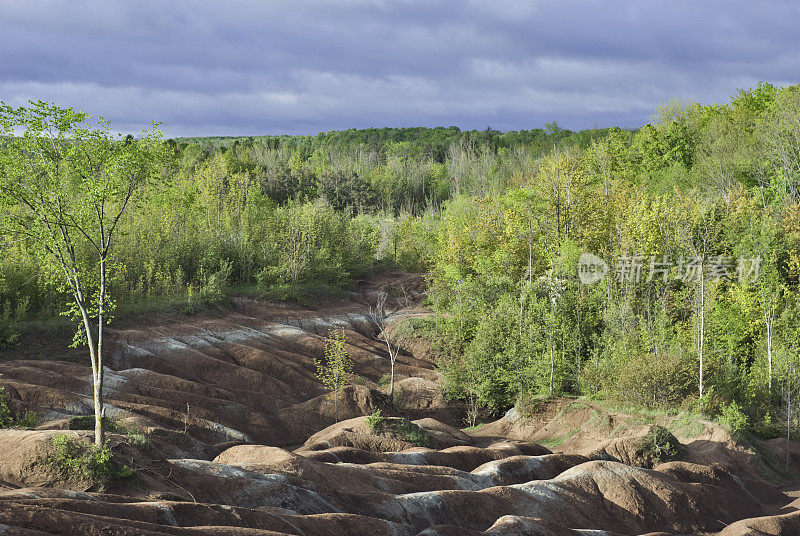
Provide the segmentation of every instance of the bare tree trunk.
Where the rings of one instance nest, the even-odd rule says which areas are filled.
[[[772,389],[773,363],[772,354],[773,331],[774,317],[774,303],[771,296],[770,299],[770,303],[768,308],[763,315],[765,322],[767,337],[767,349],[768,371],[768,391],[771,395]]]
[[[786,385],[786,392],[787,410],[786,408],[787,416],[787,420],[786,451],[787,451],[786,458],[786,467],[788,471],[790,456],[790,437],[791,415],[791,390],[790,390],[792,379],[792,366],[790,363],[789,370]]]
[[[336,379],[336,387],[334,391],[335,409],[335,417],[337,424],[339,421],[338,404],[338,400],[340,387],[339,380],[339,376],[338,372],[335,373]]]
[[[93,397],[95,416],[95,444],[101,447],[103,443],[102,402],[102,363],[98,358],[97,349],[93,335],[91,323],[80,285],[76,281],[75,300],[80,312],[87,340],[87,344],[89,349],[92,371]]]
[[[97,447],[102,447],[105,441],[105,433],[103,423],[104,412],[103,397],[103,382],[104,378],[103,367],[103,358],[102,354],[103,348],[104,314],[104,304],[106,292],[106,261],[105,256],[101,256],[100,263],[100,286],[98,311],[97,344],[96,358],[97,364],[94,381],[95,432],[95,443]]]
[[[392,357],[391,362],[390,383],[390,387],[388,395],[391,398],[393,394],[394,384],[394,377],[395,361]]]
[[[699,396],[702,400],[704,383],[703,382],[704,364],[704,329],[705,307],[705,296],[704,273],[703,268],[701,263],[700,272],[700,321],[699,344],[699,358],[700,362],[699,379]]]
[[[549,335],[550,363],[550,370],[549,393],[550,398],[553,396],[554,378],[554,348],[553,350],[554,343],[552,333]]]

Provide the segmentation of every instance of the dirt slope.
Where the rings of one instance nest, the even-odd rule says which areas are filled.
[[[394,320],[426,313],[418,304],[425,288],[421,276],[383,273],[347,297],[307,307],[270,304],[241,299],[232,308],[191,317],[161,314],[116,325],[107,358],[106,411],[148,440],[137,447],[122,428],[108,437],[117,457],[138,470],[136,479],[113,482],[102,490],[90,481],[66,475],[52,465],[53,437],[69,425],[72,416],[91,413],[88,365],[80,362],[36,359],[28,348],[0,360],[1,379],[14,409],[34,409],[45,421],[38,431],[2,430],[0,436],[0,534],[229,535],[453,535],[722,534],[799,534],[799,493],[777,487],[778,475],[713,423],[678,416],[652,419],[610,411],[589,401],[561,400],[543,403],[533,411],[512,410],[500,420],[469,431],[459,429],[463,414],[443,399],[430,353],[423,341],[414,340],[411,352],[399,357],[397,395],[391,399],[376,384],[389,368],[386,352],[366,314],[381,290],[390,290]],[[344,328],[360,379],[345,389],[337,405],[324,393],[315,377],[314,358],[323,355],[323,338],[332,326]],[[685,459],[641,468],[634,453],[639,441],[655,423],[669,428],[687,448]],[[786,444],[777,440],[763,444],[777,459],[786,457]],[[365,418],[378,408],[388,420],[378,427]],[[796,470],[800,449],[790,443],[789,459]],[[75,431],[73,437],[89,441],[91,433]]]

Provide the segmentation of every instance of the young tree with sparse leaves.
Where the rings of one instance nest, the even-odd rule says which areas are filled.
[[[324,387],[334,393],[336,422],[339,422],[338,405],[339,393],[347,383],[348,377],[352,372],[353,364],[352,358],[346,348],[347,340],[343,329],[331,329],[325,343],[324,359],[315,359],[318,379],[323,383]]]
[[[93,123],[88,115],[69,108],[60,108],[53,104],[37,101],[26,107],[12,107],[0,102],[0,134],[4,139],[0,159],[0,205],[2,209],[0,226],[4,232],[24,241],[48,269],[49,276],[72,295],[73,307],[67,312],[82,324],[74,341],[88,345],[91,360],[95,417],[95,444],[100,447],[104,443],[103,416],[103,329],[112,317],[115,303],[108,290],[116,271],[112,254],[121,219],[130,206],[137,192],[155,176],[166,156],[160,134],[155,125],[140,138],[112,133],[108,122],[101,118]]]

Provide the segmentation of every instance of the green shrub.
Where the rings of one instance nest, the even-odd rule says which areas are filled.
[[[378,380],[377,385],[382,388],[384,387],[388,387],[391,381],[391,375],[390,373],[386,373]]]
[[[162,440],[185,451],[191,451],[195,446],[194,442],[189,434],[183,431],[177,431],[159,428],[156,428],[151,431],[149,435]]]
[[[722,409],[725,405],[724,401],[716,392],[713,385],[706,388],[702,397],[694,400],[694,404],[692,408],[692,412],[710,417],[722,413]]]
[[[392,398],[391,402],[394,409],[401,412],[404,405],[404,395],[403,388],[395,383],[394,390],[392,394]]]
[[[80,416],[75,416],[70,418],[67,424],[69,430],[95,430],[95,415],[82,415]],[[113,433],[117,431],[117,422],[113,417],[103,416],[103,421],[104,431]]]
[[[0,387],[0,428],[5,428],[9,427],[13,425],[13,417],[10,410],[7,405],[5,399],[5,394],[4,390]]]
[[[422,428],[408,420],[403,418],[398,420],[400,421],[397,425],[397,429],[405,440],[419,447],[429,447],[431,443],[430,436]]]
[[[660,425],[656,425],[651,428],[641,441],[637,447],[635,453],[636,458],[645,465],[651,467],[657,464],[674,459],[679,458],[685,453],[686,449],[668,429]]]
[[[739,405],[733,400],[729,405],[723,406],[718,421],[724,427],[734,436],[740,436],[748,428],[749,422],[747,415],[743,413]]]
[[[690,364],[680,354],[668,353],[660,355],[655,359],[652,355],[641,353],[633,356],[627,364],[623,365],[621,371],[612,375],[614,383],[614,398],[623,403],[647,407],[674,407],[689,394],[694,387],[692,380]]]
[[[15,419],[14,425],[15,427],[31,429],[35,428],[38,425],[39,421],[38,415],[33,411],[29,410],[25,410],[24,412]]]
[[[773,422],[771,413],[767,412],[762,419],[753,425],[753,431],[760,439],[773,439],[780,436],[781,432],[776,423]]]
[[[368,379],[363,376],[357,374],[353,374],[350,379],[350,384],[353,385],[366,386],[368,382]]]
[[[0,348],[10,348],[17,345],[20,334],[17,328],[17,319],[12,313],[12,309],[9,301],[7,299],[0,310]]]
[[[53,437],[52,442],[55,448],[55,453],[50,457],[49,462],[67,475],[91,481],[103,488],[109,483],[115,480],[121,480],[131,478],[136,472],[128,465],[118,465],[114,460],[114,454],[106,443],[101,447],[86,444],[79,439],[63,434]]]
[[[367,417],[367,423],[372,433],[378,435],[388,432],[397,436],[419,447],[429,447],[432,441],[426,431],[414,423],[405,418],[399,417],[385,417],[382,413],[380,409],[376,408],[372,414]]]
[[[538,395],[528,392],[520,394],[515,405],[520,415],[524,417],[532,417],[545,409],[546,405],[546,399],[541,396],[536,396]]]
[[[232,270],[232,263],[226,259],[221,259],[217,270],[213,272],[208,273],[203,266],[200,274],[201,282],[201,286],[199,292],[199,297],[202,304],[213,304],[225,299]]]
[[[372,432],[377,434],[382,430],[385,419],[380,409],[376,408],[371,415],[367,416],[366,420],[369,427]]]
[[[4,389],[0,386],[0,428],[18,427],[19,428],[34,428],[38,423],[38,417],[36,413],[30,410],[26,410],[20,415],[13,415],[6,402],[6,397]]]
[[[141,449],[149,447],[146,435],[137,428],[124,425],[114,417],[102,416],[104,429],[107,433],[115,433],[127,436],[129,444]],[[95,415],[83,415],[81,416],[74,416],[68,420],[68,430],[94,430],[95,426]]]

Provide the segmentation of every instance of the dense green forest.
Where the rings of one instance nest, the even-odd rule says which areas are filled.
[[[461,132],[457,127],[350,130],[307,136],[167,139],[158,176],[138,192],[120,222],[111,260],[115,268],[109,292],[123,313],[148,304],[180,304],[187,313],[220,300],[233,291],[261,293],[274,299],[297,298],[347,286],[379,264],[429,274],[431,318],[416,327],[434,339],[449,396],[467,403],[472,418],[503,412],[521,398],[564,395],[601,397],[628,404],[699,411],[769,434],[797,420],[796,408],[800,391],[800,304],[800,86],[781,88],[765,84],[738,92],[728,104],[667,103],[655,111],[652,123],[634,131],[615,128],[572,132],[552,123],[542,129],[504,133],[492,130]],[[13,344],[18,326],[69,309],[70,296],[24,236],[7,232],[0,244],[0,333],[4,344]],[[607,262],[608,274],[595,284],[582,284],[577,268],[582,253],[591,253]],[[91,263],[88,251],[77,251],[79,258]]]

